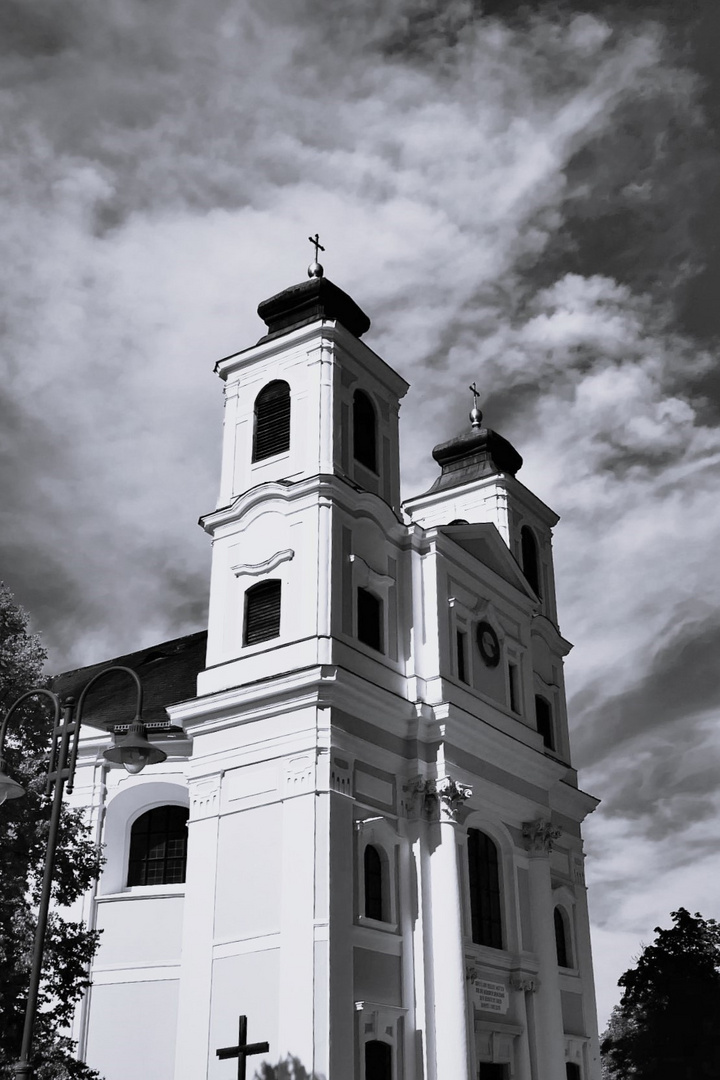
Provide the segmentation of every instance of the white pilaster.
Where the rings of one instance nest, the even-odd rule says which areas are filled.
[[[538,1080],[565,1080],[564,1033],[555,937],[552,889],[549,856],[553,841],[560,832],[546,821],[538,820],[525,823],[523,829],[529,856],[529,876],[533,945],[539,967],[539,986],[534,996],[534,1009]]]
[[[456,834],[458,809],[471,792],[447,777],[436,783],[438,820],[429,827],[432,910],[432,938],[434,965],[434,979],[436,1066],[436,1080],[452,1077],[456,1080],[470,1080],[466,978],[463,945],[463,925]]]
[[[174,1080],[207,1080],[209,1060],[214,1057],[214,1048],[209,1047],[213,945],[221,774],[189,780],[190,816],[188,827],[188,857],[184,907],[175,1068]]]

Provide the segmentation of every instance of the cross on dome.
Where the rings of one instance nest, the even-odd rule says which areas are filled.
[[[308,268],[308,275],[310,278],[317,277],[322,277],[324,272],[322,265],[318,261],[318,251],[325,251],[325,248],[319,243],[319,234],[315,233],[314,239],[311,235],[308,239],[315,249],[314,254],[314,259]]]
[[[469,416],[472,428],[480,428],[482,421],[482,413],[478,406],[478,402],[479,392],[474,381],[472,385],[469,386],[469,390],[473,393],[474,404]]]

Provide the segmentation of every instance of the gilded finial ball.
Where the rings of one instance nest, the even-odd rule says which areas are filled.
[[[480,409],[473,407],[469,413],[469,417],[471,424],[472,428],[479,428],[481,427],[483,415]]]
[[[308,278],[321,278],[324,274],[324,270],[321,264],[315,259],[308,267]]]

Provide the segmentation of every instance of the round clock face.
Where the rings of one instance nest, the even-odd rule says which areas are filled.
[[[498,665],[500,658],[500,644],[496,633],[493,627],[487,621],[482,621],[478,623],[476,630],[476,639],[479,651],[485,663],[490,667],[494,667]]]

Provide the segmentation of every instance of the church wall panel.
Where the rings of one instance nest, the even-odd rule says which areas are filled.
[[[280,851],[280,804],[271,804],[222,816],[219,829],[218,877],[215,913],[215,938],[221,940],[240,939],[278,931],[280,917],[280,897],[279,868],[267,859],[268,852]]]
[[[401,957],[355,947],[354,955],[355,995],[358,1000],[368,1000],[379,1003],[398,1007],[402,1006],[401,975]]]
[[[245,1014],[248,1022],[248,1038],[251,1042],[268,1041],[270,1045],[268,1060],[275,1062],[288,1051],[278,1045],[277,1005],[279,989],[279,949],[268,949],[260,952],[248,952],[238,955],[216,959],[213,964],[212,989],[212,1009],[209,1034],[209,1055],[208,1080],[228,1080],[236,1071],[237,1066],[217,1059],[215,1052],[217,1048],[237,1045],[238,1015]],[[251,1077],[260,1066],[263,1056],[259,1055],[248,1060],[248,1072]],[[139,1071],[135,1080],[141,1076],[153,1074]]]
[[[93,986],[86,1060],[89,1066],[98,1070],[105,1080],[138,1080],[142,1077],[150,1077],[154,1080],[172,1080],[174,1073],[176,1024],[178,985],[176,981],[163,980]],[[128,1024],[134,1020],[132,1038],[128,1038]]]
[[[97,906],[97,929],[102,931],[98,953],[94,965],[96,969],[117,965],[161,964],[177,962],[180,957],[182,922],[184,900],[183,896],[148,896],[144,898],[131,897],[129,893],[126,897],[99,902]]]

